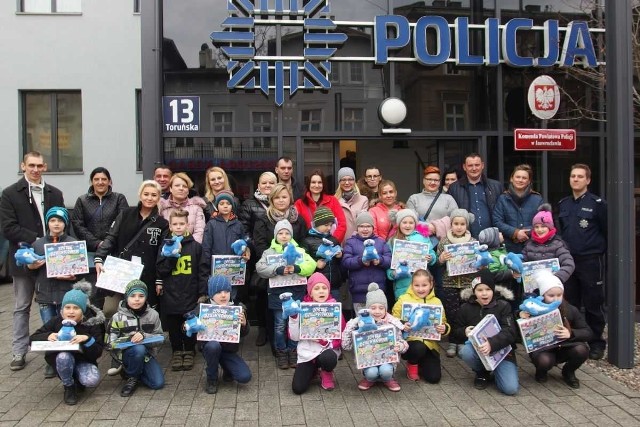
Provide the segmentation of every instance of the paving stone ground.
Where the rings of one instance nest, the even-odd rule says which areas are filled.
[[[13,291],[11,283],[0,286],[0,426],[154,426],[168,425],[183,426],[367,426],[510,426],[521,425],[640,426],[640,394],[586,367],[577,372],[582,384],[581,390],[571,390],[560,380],[560,369],[553,369],[547,384],[537,384],[533,378],[534,368],[523,353],[519,353],[520,392],[514,397],[503,396],[492,386],[480,392],[472,387],[473,375],[460,360],[443,357],[443,375],[440,384],[415,383],[406,379],[404,366],[399,366],[396,376],[402,386],[400,393],[392,393],[379,385],[364,393],[355,387],[361,377],[350,354],[340,361],[336,370],[337,388],[327,393],[315,384],[305,395],[297,396],[291,392],[292,370],[277,370],[268,346],[259,348],[253,345],[256,331],[255,327],[240,351],[254,373],[252,381],[244,386],[221,383],[218,395],[207,395],[203,390],[205,379],[203,358],[197,354],[195,369],[187,372],[166,371],[166,387],[154,392],[141,386],[131,398],[121,398],[119,392],[122,383],[119,377],[105,376],[109,365],[108,357],[102,357],[99,368],[104,377],[97,388],[83,393],[78,405],[71,407],[62,403],[63,389],[59,379],[43,379],[44,361],[42,356],[32,353],[27,356],[28,364],[24,370],[14,372],[10,370]],[[170,347],[165,344],[160,353],[160,363],[165,367],[169,365]],[[34,304],[31,317],[32,331],[41,324]]]

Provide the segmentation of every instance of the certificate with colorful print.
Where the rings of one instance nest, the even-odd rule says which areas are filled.
[[[313,339],[332,340],[341,338],[341,318],[342,308],[341,303],[302,303],[299,316],[300,320],[300,340]]]
[[[225,306],[210,304],[200,304],[200,309],[199,318],[206,327],[205,331],[198,332],[197,337],[197,341],[213,341],[235,343],[239,343],[241,324],[240,317],[242,310],[242,306]]]
[[[103,270],[96,282],[96,287],[107,289],[119,293],[123,294],[127,284],[131,281],[140,278],[144,268],[143,264],[133,262],[110,256],[107,256],[102,268]]]
[[[396,335],[395,326],[387,325],[389,326],[383,326],[375,330],[364,332],[353,331],[353,335],[354,351],[356,359],[357,369],[363,369],[368,367],[377,366],[388,363],[397,363],[399,359],[398,353],[395,351]]]
[[[420,269],[428,269],[428,263],[426,258],[431,248],[431,244],[427,242],[421,242],[395,239],[392,254],[391,269],[397,269],[399,264],[404,261],[406,261],[410,272],[412,273]]]
[[[79,241],[44,244],[44,253],[46,261],[46,270],[48,278],[53,278],[61,276],[86,274],[89,273],[89,267],[86,240]]]

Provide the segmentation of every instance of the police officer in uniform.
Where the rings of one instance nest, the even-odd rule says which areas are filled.
[[[570,185],[573,195],[562,199],[559,203],[559,221],[562,238],[568,245],[575,262],[575,270],[565,285],[565,296],[568,302],[579,308],[584,305],[586,320],[593,332],[593,338],[590,342],[590,359],[599,359],[603,358],[606,343],[602,336],[606,321],[604,307],[605,294],[604,289],[604,257],[607,247],[607,206],[605,200],[587,190],[591,180],[591,170],[587,164],[575,164],[571,167],[570,178]]]

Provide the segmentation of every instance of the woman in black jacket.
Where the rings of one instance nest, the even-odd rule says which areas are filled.
[[[277,176],[272,172],[263,172],[258,179],[258,187],[252,196],[243,202],[237,213],[238,218],[244,228],[245,235],[249,238],[248,245],[252,255],[247,265],[247,272],[246,283],[250,284],[249,290],[259,300],[266,300],[266,290],[260,289],[257,285],[259,278],[257,274],[253,274],[255,271],[255,265],[259,259],[255,254],[256,251],[254,243],[254,229],[259,218],[266,218],[266,214],[269,204],[268,197],[274,187],[277,183]],[[257,315],[257,319],[259,328],[255,344],[258,346],[265,346],[267,338],[265,312],[261,307]]]
[[[156,291],[149,292],[148,303],[151,307],[157,308],[158,302],[158,297],[161,287],[156,288],[156,265],[158,254],[168,233],[168,222],[158,212],[158,205],[161,195],[161,189],[157,182],[150,180],[146,180],[141,185],[138,192],[140,201],[137,206],[128,208],[120,213],[113,223],[108,233],[96,252],[95,261],[97,276],[101,273],[104,260],[108,254],[128,261],[139,262],[144,265],[140,279],[147,285],[148,289]]]
[[[112,191],[112,182],[110,173],[105,167],[97,167],[90,174],[91,185],[87,193],[78,197],[71,215],[71,221],[77,240],[85,240],[88,252],[95,252],[105,238],[111,225],[121,211],[129,207],[126,197],[122,194]],[[101,308],[104,304],[104,299],[107,293],[98,287],[92,294],[92,303]],[[91,268],[86,278],[91,284],[95,285],[96,279],[95,269]]]

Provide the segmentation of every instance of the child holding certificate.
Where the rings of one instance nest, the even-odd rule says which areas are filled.
[[[88,297],[86,293],[91,291],[91,284],[83,281],[77,283],[72,290],[65,293],[62,299],[60,312],[31,335],[30,341],[58,341],[58,336],[64,321],[73,321],[75,325],[70,344],[79,344],[81,351],[47,351],[44,356],[48,366],[52,367],[60,378],[64,387],[64,402],[68,405],[75,405],[78,400],[77,392],[82,391],[87,387],[96,387],[100,380],[100,374],[97,367],[98,361],[102,354],[104,343],[104,326],[105,318],[102,311],[88,303]]]
[[[411,326],[408,322],[404,324],[404,329],[409,335],[407,340],[409,349],[402,355],[402,359],[407,360],[407,377],[413,381],[417,381],[422,377],[426,382],[434,384],[439,382],[441,378],[441,366],[438,342],[417,337],[411,335]],[[425,304],[442,306],[441,302],[434,294],[434,279],[428,271],[422,269],[416,271],[411,278],[411,287],[398,300],[393,308],[392,314],[397,318],[402,318],[403,304],[409,303],[414,304]],[[441,323],[435,326],[436,331],[442,335],[447,335],[450,331],[450,326],[443,311]]]
[[[580,383],[575,374],[576,370],[589,358],[589,348],[586,343],[592,338],[592,332],[580,311],[563,299],[564,287],[559,278],[551,272],[546,270],[541,270],[534,275],[540,294],[544,299],[544,303],[550,304],[556,301],[562,301],[559,307],[560,314],[562,318],[563,325],[554,330],[556,337],[566,340],[549,347],[532,352],[529,356],[536,367],[535,380],[541,383],[547,382],[547,374],[556,364],[564,363],[562,370],[562,378],[569,387],[576,389],[580,387]],[[525,318],[530,318],[529,312],[521,311],[518,317]]]
[[[321,387],[326,390],[333,390],[335,386],[333,370],[336,366],[341,350],[341,339],[327,340],[300,340],[300,323],[298,314],[289,317],[289,334],[293,340],[298,341],[297,352],[297,367],[293,376],[292,389],[295,394],[302,394],[307,391],[314,376],[319,372]],[[331,285],[323,274],[316,272],[311,275],[307,284],[307,294],[303,297],[303,302],[315,302],[319,303],[336,302],[331,293]],[[341,331],[345,326],[345,321],[341,314]]]

